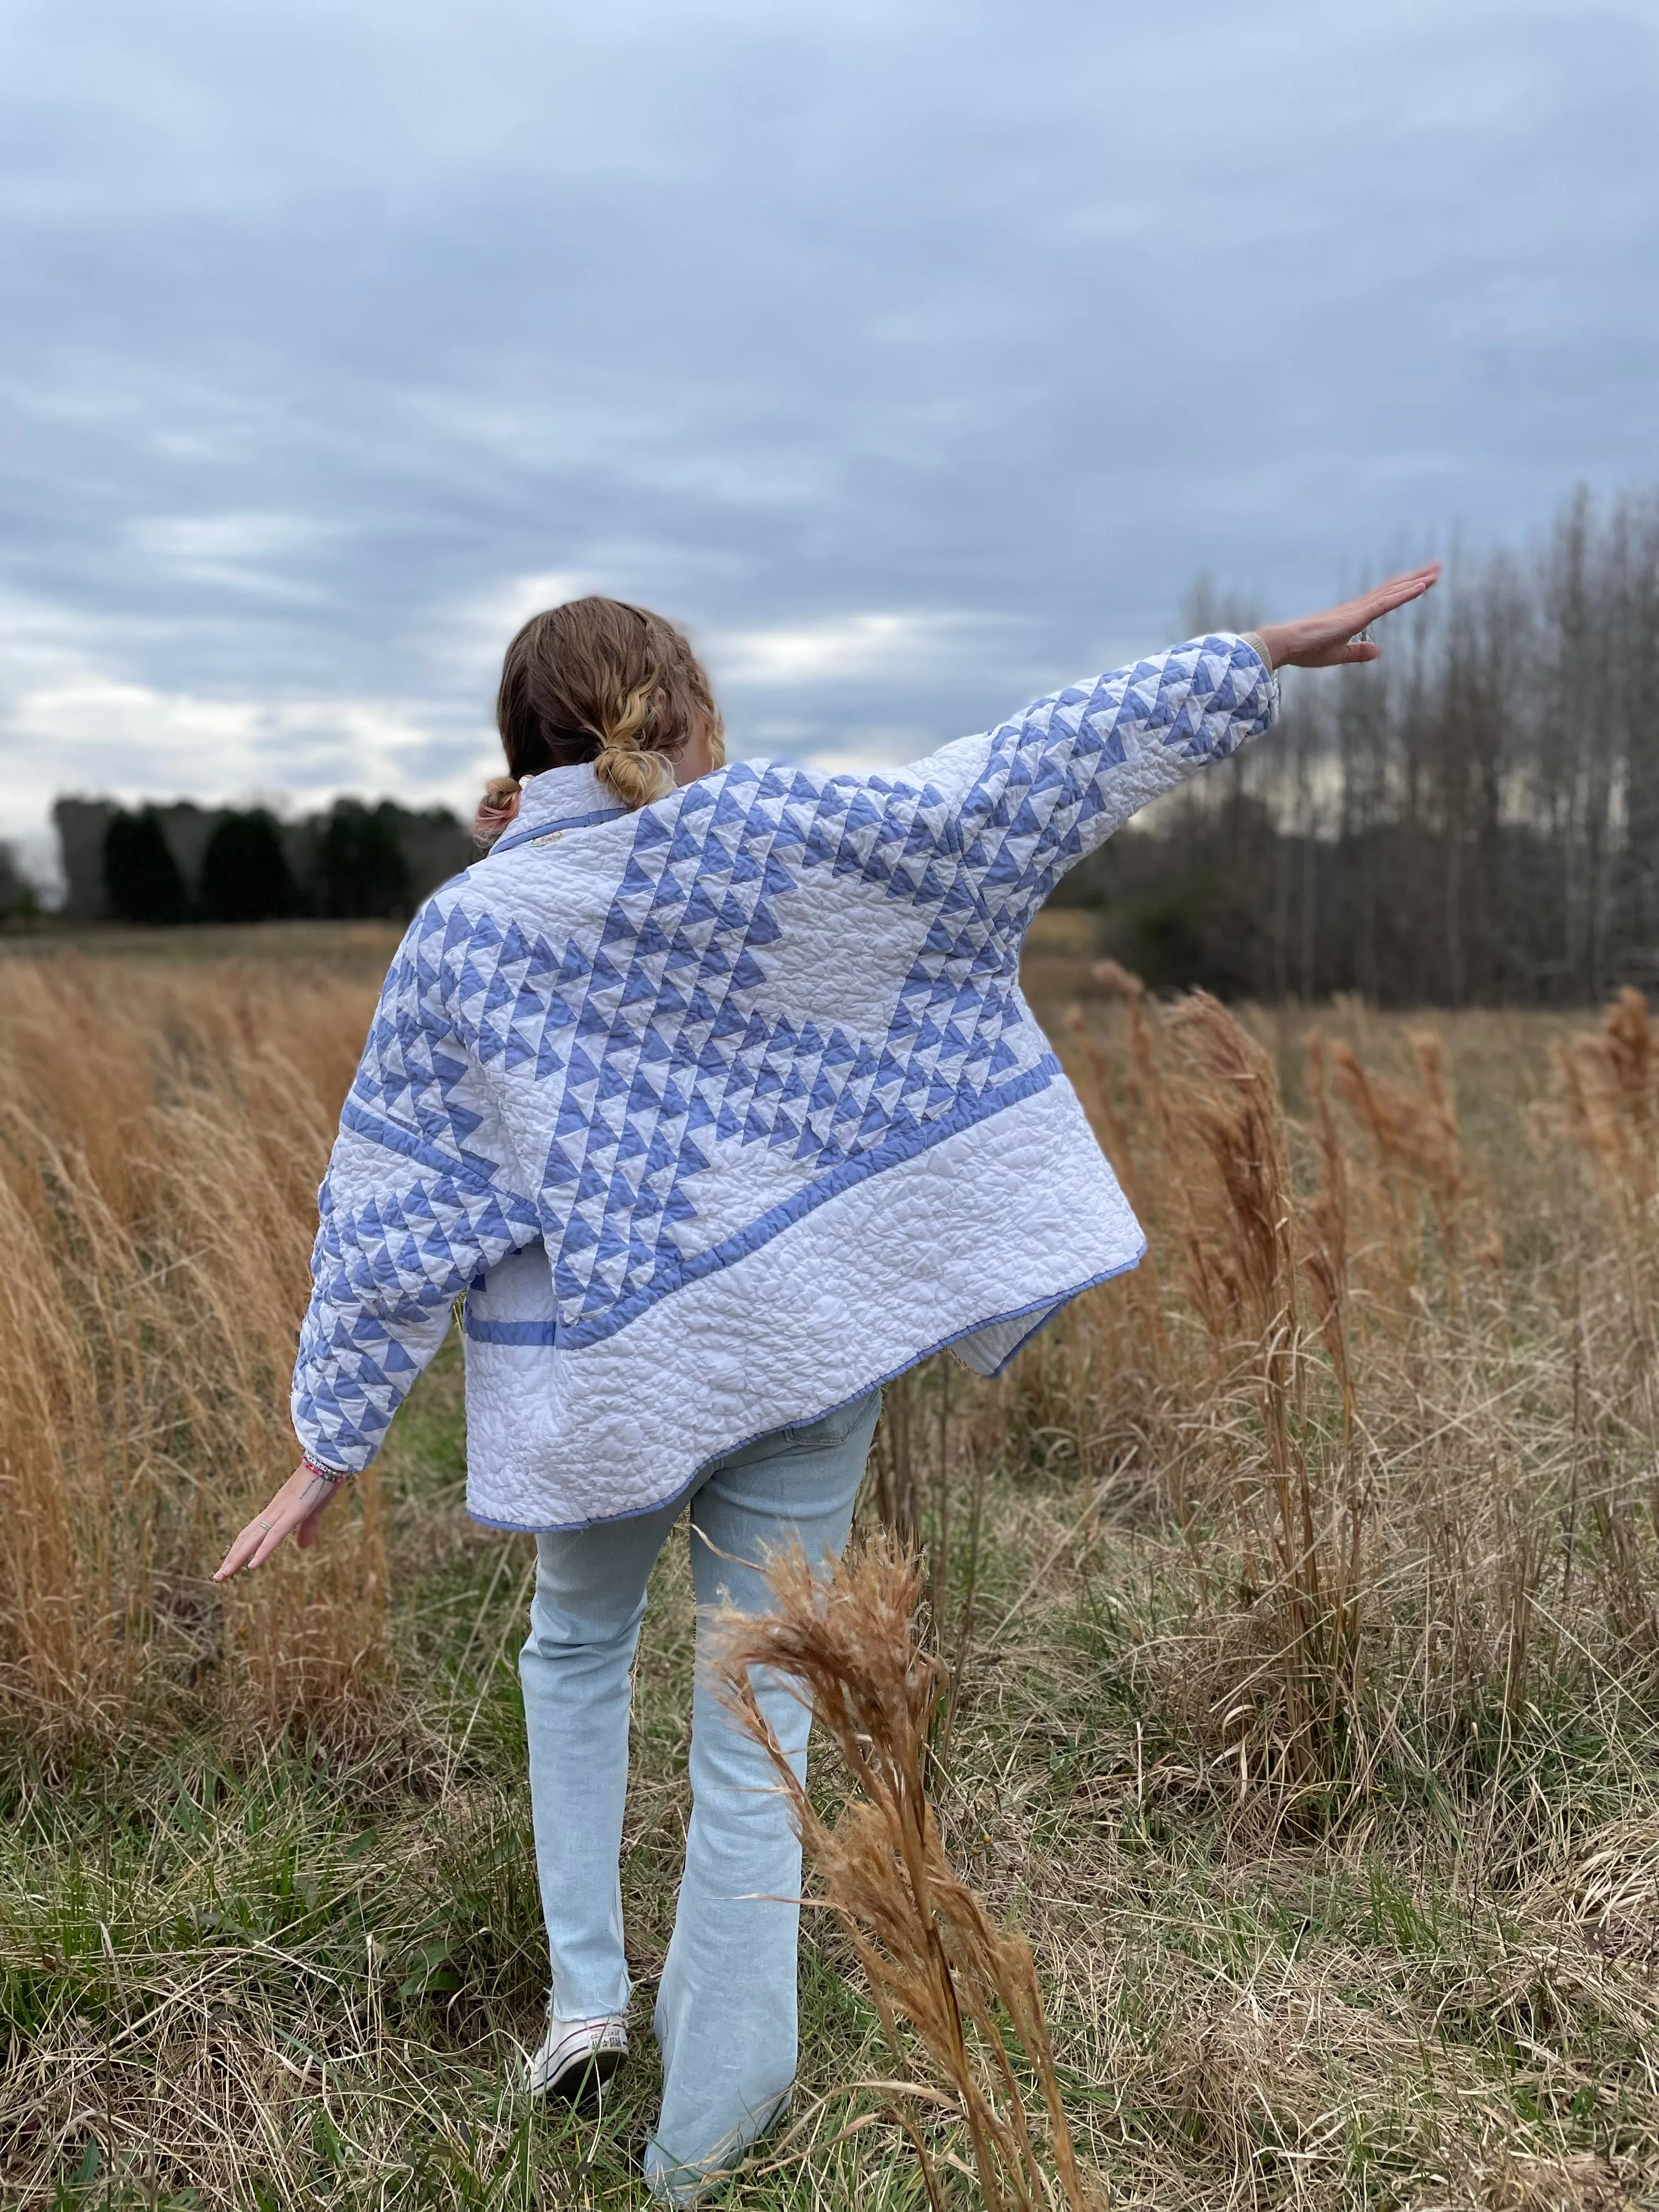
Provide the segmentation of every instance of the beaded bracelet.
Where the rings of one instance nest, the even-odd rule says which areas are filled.
[[[334,1468],[319,1462],[308,1450],[302,1453],[302,1465],[310,1472],[332,1486],[337,1486],[352,1478],[353,1470]]]

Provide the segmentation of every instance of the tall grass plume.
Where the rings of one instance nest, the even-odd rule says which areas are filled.
[[[929,1735],[942,1685],[941,1665],[921,1647],[916,1624],[925,1578],[916,1553],[879,1536],[851,1548],[827,1583],[817,1579],[799,1548],[773,1561],[769,1575],[775,1610],[757,1621],[732,1615],[721,1668],[728,1695],[741,1720],[769,1753],[827,1902],[850,1936],[896,2063],[903,2069],[916,2048],[960,2111],[987,2207],[1018,2212],[1061,2201],[1073,2212],[1091,2203],[1072,2147],[1030,1943],[996,1925],[980,1895],[948,1863],[925,1784]],[[751,1668],[781,1674],[811,1702],[816,1719],[833,1736],[859,1794],[833,1824],[819,1816],[756,1698]],[[1012,2026],[1040,2089],[1048,2128],[1035,2124],[1011,2054],[1004,2023]],[[939,2191],[915,2124],[909,2128],[933,2203]]]

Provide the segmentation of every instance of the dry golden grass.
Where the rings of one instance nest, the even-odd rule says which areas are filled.
[[[1287,1041],[1200,996],[1166,1012],[1149,1006],[1131,978],[1102,963],[1093,1010],[1074,1002],[1062,1022],[1086,1102],[1149,1226],[1160,1276],[1079,1303],[1024,1365],[1016,1412],[1034,1446],[1066,1454],[1110,1505],[1152,1507],[1180,1528],[1191,1572],[1183,1632],[1140,1657],[1182,1708],[1194,1747],[1235,1768],[1240,1791],[1330,1811],[1389,1773],[1439,1771],[1465,1739],[1539,1690],[1598,1674],[1632,1694],[1631,1637],[1655,1563],[1643,1462],[1651,1437],[1652,1110],[1644,1011],[1629,994],[1601,1033],[1556,1037],[1554,1091],[1514,1116],[1507,1143],[1526,1153],[1526,1218],[1509,1224],[1523,1275],[1511,1285],[1491,1163],[1472,1157],[1454,1109],[1441,1038],[1358,1017],[1396,1064],[1385,1073],[1348,1037],[1306,1032],[1302,1119],[1287,1117],[1277,1069]],[[1599,1517],[1595,1570],[1574,1578],[1580,1511]],[[1582,1478],[1592,1456],[1600,1472],[1590,1502]]]
[[[228,1536],[264,1498],[293,1447],[285,1410],[296,1314],[305,1296],[317,1183],[373,1000],[360,986],[250,967],[220,970],[89,963],[73,958],[0,964],[0,1710],[40,1730],[118,1732],[209,1669],[230,1704],[269,1728],[312,1707],[342,1708],[380,1657],[386,1580],[374,1481],[344,1540],[227,1592],[222,1604],[205,1583]]]
[[[860,1774],[878,1668],[840,1651],[848,1740],[826,1740],[805,1823],[844,1920],[808,1924],[800,2117],[735,2182],[739,2205],[903,2208],[975,2202],[966,2091],[898,2100],[884,2023],[918,2060],[950,2015],[924,1922],[944,1893],[966,1915],[950,1965],[994,2168],[1036,2191],[986,2023],[1011,2021],[1033,2057],[1042,2030],[973,1966],[1030,1948],[1063,2116],[1082,2168],[1126,2208],[1575,2208],[1653,2201],[1659,2178],[1659,1057],[1647,1011],[1383,1018],[1359,1006],[1237,1015],[1202,1000],[1165,1008],[1093,963],[1079,923],[1041,944],[1029,981],[1152,1240],[1148,1264],[1079,1302],[993,1387],[933,1364],[890,1394],[868,1501],[922,1546],[922,1567],[886,1609],[896,1831]],[[514,2046],[535,2040],[544,1972],[511,1654],[520,1635],[529,1550],[467,1524],[454,1347],[419,1387],[382,1469],[321,1550],[222,1599],[208,1578],[227,1535],[289,1462],[285,1391],[323,1157],[371,1003],[365,950],[305,937],[280,957],[0,960],[0,2194],[8,2204],[620,2206],[655,2087],[647,2033],[600,2123],[531,2112],[511,2091]],[[665,1950],[683,1828],[691,1594],[678,1553],[661,1565],[640,1664],[623,1894],[642,2005]],[[921,1853],[921,1886],[894,1897],[906,1838]]]

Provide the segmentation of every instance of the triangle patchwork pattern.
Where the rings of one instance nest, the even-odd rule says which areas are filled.
[[[1042,1058],[1046,1049],[1017,988],[1024,929],[1059,872],[1127,811],[1272,720],[1271,684],[1240,640],[1210,637],[1088,686],[1063,690],[969,747],[973,772],[949,789],[912,770],[890,778],[831,775],[781,763],[739,763],[637,817],[596,939],[546,933],[493,901],[494,868],[559,866],[559,854],[526,848],[458,879],[420,908],[389,975],[344,1117],[404,1163],[348,1204],[326,1183],[295,1405],[327,1437],[377,1434],[418,1364],[404,1346],[447,1321],[447,1301],[491,1263],[539,1238],[550,1254],[560,1327],[586,1323],[679,1269],[698,1243],[698,1185],[719,1149],[766,1156],[768,1201],[892,1146],[895,1158]],[[842,880],[903,972],[886,1033],[867,1036],[769,995],[771,951],[787,933],[793,894]]]

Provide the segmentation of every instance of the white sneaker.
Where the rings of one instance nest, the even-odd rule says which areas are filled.
[[[628,2051],[627,2030],[622,2015],[568,2021],[551,2019],[544,2042],[527,2064],[526,2086],[531,2096],[550,2096],[574,2102],[602,2086],[620,2066]]]

